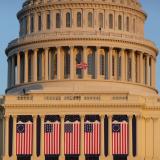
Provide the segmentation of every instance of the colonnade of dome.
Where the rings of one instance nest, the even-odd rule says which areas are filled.
[[[155,86],[155,59],[152,55],[138,51],[127,49],[107,47],[94,47],[73,46],[71,47],[67,46],[62,47],[52,47],[46,48],[28,49],[24,51],[20,51],[14,55],[8,58],[8,88],[25,83],[35,82],[39,81],[60,80],[97,80],[109,80],[136,83],[142,84],[154,88]]]

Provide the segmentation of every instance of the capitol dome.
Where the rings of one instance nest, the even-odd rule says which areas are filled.
[[[160,141],[160,100],[156,86],[156,60],[158,51],[154,43],[144,38],[144,26],[147,16],[138,0],[26,0],[23,4],[21,9],[17,14],[20,27],[19,32],[19,37],[11,41],[8,45],[5,52],[8,59],[8,84],[4,98],[4,102],[3,106],[5,110],[3,127],[5,131],[2,136],[4,140],[3,145],[3,160],[99,160],[160,160],[160,151],[159,147]]]

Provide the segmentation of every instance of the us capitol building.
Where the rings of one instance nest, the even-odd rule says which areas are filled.
[[[19,37],[9,43],[6,52],[8,67],[8,86],[6,90],[6,94],[0,98],[2,114],[1,115],[1,139],[0,143],[1,157],[4,160],[103,160],[160,160],[160,100],[156,86],[156,59],[158,51],[154,43],[144,38],[144,26],[147,16],[143,10],[138,0],[26,0],[23,4],[22,8],[17,14],[20,26]],[[74,143],[66,142],[66,134],[74,132],[73,126],[76,122],[79,126],[77,133],[71,138]],[[50,132],[56,132],[56,138],[46,140],[45,135]],[[53,124],[59,124],[59,131],[53,131]],[[86,135],[94,135],[93,140],[87,140]],[[29,124],[32,126],[30,130],[25,128],[25,124]],[[124,128],[119,127],[126,122],[126,129],[124,134]],[[26,134],[28,136],[23,142],[23,135]],[[94,130],[94,124],[97,124],[98,128]],[[46,147],[49,142],[48,149],[48,153]],[[121,136],[116,138],[116,134]],[[45,126],[48,122],[48,128]]]

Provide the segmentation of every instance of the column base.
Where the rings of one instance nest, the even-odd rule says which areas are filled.
[[[100,156],[100,160],[105,160],[107,158],[104,156]]]
[[[59,160],[65,160],[65,156],[64,155],[60,155],[59,158]]]
[[[45,160],[45,156],[43,155],[42,155],[36,159],[40,160]]]
[[[79,158],[79,160],[85,160],[85,156],[84,155],[80,155]]]
[[[1,159],[5,160],[9,160],[11,158],[9,156],[5,156]]]
[[[32,155],[31,160],[38,160],[38,157],[37,156],[33,156]]]
[[[108,160],[113,160],[113,156],[111,155],[110,155],[106,157],[107,159]]]

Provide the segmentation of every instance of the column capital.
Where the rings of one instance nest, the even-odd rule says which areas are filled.
[[[43,118],[44,119],[46,115],[40,115],[41,120]]]
[[[36,48],[32,50],[35,52],[38,52],[39,48]]]
[[[6,119],[9,119],[10,115],[4,115],[5,120]]]
[[[32,115],[32,118],[35,119],[37,118],[37,115]]]
[[[87,46],[83,46],[83,49],[87,49],[89,47]]]
[[[42,48],[46,51],[50,50],[49,49],[49,47]]]
[[[103,119],[105,118],[105,114],[100,114],[100,118],[104,118]]]
[[[129,119],[133,118],[133,115],[127,115]]]

